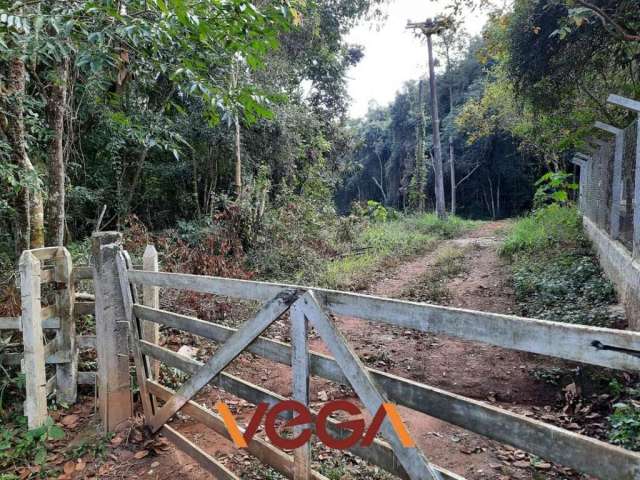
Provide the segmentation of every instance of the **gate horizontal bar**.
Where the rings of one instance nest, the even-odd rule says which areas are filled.
[[[229,374],[223,372],[209,383],[253,404],[264,403],[271,405],[284,401],[286,398],[268,390]],[[390,473],[404,479],[409,479],[402,469],[391,448],[386,442],[376,439],[371,446],[364,448],[357,446],[347,450],[370,463],[378,466]],[[162,347],[140,340],[140,348],[142,353],[160,361],[171,367],[176,368],[186,373],[192,374],[202,367],[202,363]],[[434,466],[443,477],[443,480],[466,480],[462,477],[440,467]],[[337,421],[328,418],[327,428],[337,439],[345,433],[336,427]],[[286,420],[291,416],[282,415]],[[147,385],[151,384],[147,380]]]
[[[264,463],[270,466],[288,478],[293,478],[293,457],[258,437],[254,436],[252,440],[248,443],[248,451]],[[182,411],[197,421],[205,425],[227,439],[231,439],[223,420],[217,415],[192,400],[183,407]],[[175,392],[151,380],[147,382],[147,386],[150,393],[163,401],[168,400]],[[311,471],[311,479],[316,480],[328,480],[327,478],[315,471]],[[242,434],[244,434],[244,429],[240,428]]]
[[[640,352],[640,333],[627,331],[560,323],[514,316],[418,303],[329,290],[252,281],[174,273],[128,270],[130,282],[169,288],[183,289],[250,300],[266,301],[286,289],[309,289],[313,291],[325,309],[334,314],[358,318],[436,334],[441,334],[518,350],[622,370],[640,370],[640,358],[619,351],[609,350],[599,350],[592,345],[596,342],[628,350]]]
[[[626,478],[619,472],[640,471],[640,455],[622,448],[489,405],[485,403],[373,369],[367,369],[393,402],[461,427],[465,429],[526,451],[559,464],[606,479],[613,478]],[[235,329],[183,315],[135,304],[134,312],[139,318],[182,330],[222,343],[234,333]],[[247,351],[282,364],[291,365],[291,345],[260,337],[248,347]],[[314,352],[310,352],[310,373],[344,385],[350,384],[333,358]]]
[[[194,459],[203,468],[212,474],[216,479],[223,480],[241,480],[214,458],[171,427],[164,425],[160,432],[179,449]]]

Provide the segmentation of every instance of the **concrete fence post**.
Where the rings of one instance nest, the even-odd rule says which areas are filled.
[[[608,98],[609,103],[634,111],[638,116],[637,140],[636,145],[635,175],[634,182],[633,213],[633,260],[640,260],[640,101],[634,100],[617,95],[612,94]]]
[[[40,287],[41,275],[41,262],[28,250],[22,253],[19,263],[22,310],[21,314],[24,354],[22,368],[26,378],[26,400],[24,406],[24,412],[28,420],[28,428],[33,429],[42,426],[48,414],[47,409],[46,377],[45,370],[45,354],[43,332],[41,318],[41,291]]]
[[[56,305],[58,316],[60,320],[60,327],[56,336],[56,347],[59,352],[64,352],[69,358],[69,362],[56,364],[56,391],[57,401],[69,404],[75,403],[77,396],[77,387],[78,353],[76,343],[76,333],[74,311],[75,288],[71,277],[73,265],[71,256],[66,248],[60,247],[54,258],[54,280],[56,284]]]
[[[609,224],[610,232],[611,237],[616,241],[620,235],[620,213],[622,198],[622,167],[625,149],[624,136],[624,130],[601,122],[596,122],[595,126],[600,129],[615,135],[615,146],[613,168],[611,182],[611,204]]]
[[[96,232],[92,238],[92,263],[95,292],[96,343],[98,370],[96,382],[98,393],[98,406],[103,426],[106,431],[114,431],[132,416],[132,396],[129,366],[128,327],[125,313],[124,302],[120,285],[116,260],[122,249],[122,238],[119,232]]]

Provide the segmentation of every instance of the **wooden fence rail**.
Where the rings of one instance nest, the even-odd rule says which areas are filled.
[[[185,289],[249,300],[265,301],[289,291],[307,291],[317,299],[316,314],[307,310],[305,316],[316,316],[316,326],[322,310],[338,315],[345,315],[422,331],[449,335],[509,348],[619,369],[636,370],[640,368],[636,355],[640,350],[640,333],[580,326],[374,297],[357,294],[287,285],[181,274],[135,271],[130,269],[126,273],[129,283],[168,288]],[[640,455],[636,453],[481,402],[377,370],[362,367],[362,372],[368,374],[390,401],[474,432],[601,479],[636,480],[640,474]],[[308,367],[302,362],[292,360],[295,350],[291,345],[258,336],[245,350],[269,360],[295,367],[299,373],[308,368],[308,373],[336,382],[353,386],[355,379],[344,373],[345,356],[350,357],[346,350],[335,350],[343,357],[341,361],[315,352],[308,352]],[[238,331],[229,327],[135,303],[131,308],[132,318],[189,332],[225,345],[233,341]],[[223,372],[209,382],[252,403],[266,402],[272,404],[283,399],[279,395]],[[202,363],[141,339],[139,343],[141,354],[193,375],[202,369]],[[377,442],[371,449],[355,448],[359,456],[402,478],[417,478],[414,473],[407,473],[387,442]],[[435,466],[435,473],[427,478],[460,478]],[[152,385],[149,390],[163,400],[174,394]],[[304,401],[304,383],[294,382],[294,395]],[[322,334],[331,337],[333,328],[326,327]],[[291,339],[300,342],[300,332]],[[341,343],[336,336],[330,344]],[[290,318],[298,318],[294,311]]]
[[[640,370],[640,333],[636,332],[568,324],[506,315],[382,298],[365,295],[314,288],[315,293],[324,308],[332,314],[352,317],[437,334],[442,334],[497,346],[621,370]],[[130,282],[168,288],[183,289],[249,300],[265,301],[286,289],[303,289],[304,287],[279,284],[175,273],[135,271],[129,271]]]

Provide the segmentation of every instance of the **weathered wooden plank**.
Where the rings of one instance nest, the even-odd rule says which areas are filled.
[[[292,347],[291,352],[293,399],[309,407],[309,366],[308,321],[299,299],[290,309],[290,326]],[[295,464],[293,476],[294,480],[308,480],[311,476],[311,445],[307,443],[294,451]],[[309,425],[294,426],[294,436],[298,436]]]
[[[298,298],[298,291],[290,290],[278,294],[271,300],[267,302],[254,318],[246,322],[228,341],[221,345],[212,357],[208,360],[203,368],[193,375],[181,386],[176,395],[166,402],[150,420],[149,425],[153,432],[157,431],[189,400],[226,366],[234,359],[256,338],[271,324],[289,309],[290,305]]]
[[[431,333],[448,335],[507,348],[572,360],[579,362],[624,370],[640,370],[640,358],[627,352],[640,352],[640,333],[636,332],[560,323],[500,314],[418,303],[314,288],[315,293],[323,307],[333,314],[355,317]],[[132,282],[170,288],[186,289],[195,291],[251,300],[263,301],[276,295],[284,289],[301,289],[305,287],[175,273],[130,271],[129,275]],[[622,350],[600,349],[593,345],[604,345]],[[640,191],[640,167],[636,171],[639,177],[637,185]],[[637,211],[640,220],[640,207]]]
[[[95,385],[96,383],[96,372],[78,372],[77,377],[78,386],[79,385]]]
[[[271,405],[284,401],[286,398],[268,390],[229,374],[223,372],[209,383],[253,404],[264,403]],[[374,465],[378,466],[390,473],[406,480],[408,477],[402,468],[389,445],[383,441],[376,439],[372,445],[365,448],[357,446],[347,450],[357,455]],[[144,354],[158,359],[167,365],[178,369],[186,373],[192,374],[202,367],[202,363],[167,349],[141,341],[141,349]],[[338,439],[346,433],[337,427],[338,422],[330,418],[327,421],[327,430]],[[440,467],[436,467],[445,480],[466,480],[461,477]],[[290,419],[290,412],[285,412],[280,416],[285,419]],[[315,413],[311,411],[313,417]]]
[[[53,259],[57,254],[60,247],[56,246],[52,247],[47,247],[35,249],[30,250],[31,254],[39,260],[41,261]]]
[[[68,356],[69,362],[56,364],[56,397],[59,403],[74,404],[77,398],[77,376],[78,354],[76,343],[76,333],[74,311],[75,288],[71,278],[73,266],[71,255],[66,248],[60,247],[54,259],[54,281],[59,285],[65,286],[56,290],[57,313],[60,319],[60,327],[56,333],[55,343],[58,351]]]
[[[636,112],[640,113],[640,101],[635,100],[624,97],[614,94],[610,94],[607,100],[610,103],[632,110]]]
[[[293,474],[294,468],[294,458],[258,437],[256,435],[248,444],[247,450],[264,463],[269,465],[288,478],[294,478]],[[182,408],[185,413],[200,423],[205,425],[227,439],[231,439],[223,420],[217,415],[195,402],[190,401]],[[168,400],[175,392],[153,381],[149,381],[148,384],[149,391],[158,398],[164,401]],[[315,471],[311,471],[311,478],[315,480],[327,480],[327,478]],[[239,426],[240,433],[244,434],[245,429]]]
[[[74,315],[77,317],[83,315],[95,315],[95,302],[87,301],[74,301]]]
[[[127,270],[130,260],[123,251],[119,251],[116,258],[117,268],[124,308],[125,319],[130,325],[129,331],[132,339],[131,346],[136,367],[136,374],[138,383],[140,390],[140,396],[142,401],[144,414],[146,420],[152,418],[155,412],[155,407],[152,399],[147,390],[147,380],[150,375],[149,363],[143,356],[139,347],[139,341],[142,335],[141,322],[133,313],[132,307],[134,299],[133,287],[128,280]]]
[[[21,317],[0,317],[0,330],[21,330]]]
[[[316,329],[346,376],[351,386],[372,416],[389,401],[383,391],[380,391],[373,378],[355,352],[350,348],[344,335],[338,331],[337,327],[331,318],[326,315],[316,300],[313,292],[308,292],[299,300],[304,303],[303,312]],[[441,476],[437,470],[432,466],[419,448],[408,448],[403,445],[397,431],[393,428],[389,422],[384,422],[381,427],[382,431],[404,469],[412,480],[440,480]]]
[[[367,369],[378,384],[384,389],[389,399],[396,403],[461,427],[473,432],[529,452],[542,458],[603,478],[617,478],[621,471],[631,471],[635,468],[640,468],[640,457],[635,453],[559,428],[471,399],[374,369]],[[234,329],[169,312],[154,310],[135,305],[136,312],[142,318],[180,329],[220,342],[226,341],[233,333]],[[252,353],[282,364],[291,365],[292,350],[290,345],[260,337],[246,349]],[[338,383],[348,385],[347,379],[333,358],[310,351],[310,373]],[[605,451],[608,461],[602,462],[600,457]],[[549,442],[548,438],[553,438],[555,442]],[[558,444],[567,448],[557,448]]]
[[[80,265],[74,266],[73,273],[73,281],[85,280],[89,280],[93,279],[92,267],[88,265]]]
[[[51,395],[56,389],[56,378],[57,377],[53,376],[47,380],[46,385],[46,392],[47,396]]]
[[[147,245],[143,255],[143,269],[147,271],[159,272],[158,253],[153,245]],[[142,295],[142,303],[146,306],[157,309],[159,308],[159,287],[144,285]],[[160,338],[159,324],[152,322],[143,322],[143,339],[151,343],[159,344]],[[160,362],[154,361],[151,364],[151,378],[155,379],[159,378],[160,366]]]
[[[41,269],[41,284],[50,283],[48,282],[53,282],[55,278],[55,273],[54,269],[51,268]]]
[[[162,429],[161,433],[179,449],[191,457],[203,468],[213,475],[217,480],[241,480],[214,458],[171,427],[165,425]]]
[[[117,267],[117,258],[121,250],[121,235],[116,232],[99,232],[92,235],[92,259],[95,294],[95,306],[96,335],[101,340],[96,344],[98,371],[98,406],[103,426],[106,431],[113,431],[130,418],[133,408],[129,371],[128,327]]]
[[[21,255],[19,265],[21,283],[22,325],[24,352],[23,370],[25,374],[26,393],[25,408],[29,429],[37,428],[43,425],[47,415],[45,363],[45,354],[41,316],[40,267],[40,260],[27,249]]]
[[[52,318],[59,318],[56,305],[50,305],[46,307],[42,307],[40,311],[40,317],[41,321]]]
[[[79,349],[87,349],[96,348],[96,335],[81,335],[76,337],[76,342]]]

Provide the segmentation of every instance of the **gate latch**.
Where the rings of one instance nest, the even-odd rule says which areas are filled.
[[[619,347],[604,344],[600,341],[594,340],[590,345],[599,350],[605,350],[614,351],[622,353],[640,358],[640,351]]]

